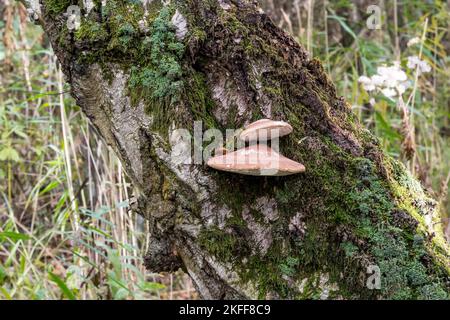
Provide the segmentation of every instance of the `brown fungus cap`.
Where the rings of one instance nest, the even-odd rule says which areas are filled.
[[[292,126],[285,122],[281,121],[275,121],[268,119],[262,119],[251,124],[245,127],[245,129],[240,135],[240,139],[246,141],[252,142],[259,141],[266,141],[285,136],[293,132]]]
[[[262,144],[263,145],[253,145],[225,155],[220,155],[212,158],[207,162],[208,166],[217,170],[252,176],[285,176],[300,173],[305,171],[305,167],[301,164],[296,162],[281,155],[266,145]]]

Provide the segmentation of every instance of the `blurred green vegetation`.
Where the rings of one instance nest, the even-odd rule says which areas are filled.
[[[41,28],[27,22],[25,7],[17,3],[0,1],[0,299],[181,299],[197,297],[191,284],[184,274],[166,275],[149,274],[144,268],[142,258],[146,248],[145,223],[129,211],[129,185],[118,160],[97,136],[68,93],[55,57]],[[286,29],[316,57],[321,59],[341,94],[346,98],[364,125],[378,136],[387,152],[404,162],[441,205],[444,223],[449,215],[449,164],[450,70],[448,53],[450,49],[449,31],[450,11],[445,1],[391,1],[382,8],[382,30],[367,30],[366,0],[355,5],[352,1],[303,0],[261,1],[263,5],[279,26]],[[379,92],[368,94],[357,80],[362,76],[373,76],[381,65],[391,66],[398,61],[412,83],[404,95],[407,117],[397,98],[389,98]],[[431,72],[416,77],[415,71],[407,68],[409,56],[418,56],[432,67]]]

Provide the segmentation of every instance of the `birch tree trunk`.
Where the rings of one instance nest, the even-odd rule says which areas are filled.
[[[136,199],[133,208],[151,223],[151,247],[145,258],[148,268],[155,272],[169,272],[182,268],[190,275],[201,297],[209,299],[263,298],[276,299],[328,298],[332,299],[449,298],[450,255],[437,220],[438,209],[419,184],[402,165],[382,152],[376,137],[363,128],[327,76],[318,60],[310,58],[302,46],[281,30],[251,1],[223,0],[147,1],[145,8],[140,1],[113,0],[88,2],[93,7],[74,0],[41,0],[39,5],[31,5],[30,14],[45,30],[58,57],[74,97],[100,135],[115,151],[120,158],[133,185]],[[172,130],[186,128],[193,134],[195,121],[202,121],[204,129],[237,129],[261,117],[287,121],[294,127],[294,133],[282,141],[281,150],[284,155],[305,165],[306,173],[288,177],[250,177],[213,171],[204,164],[179,165],[172,160],[170,139]],[[70,5],[80,6],[82,17],[79,29],[67,12]],[[377,269],[381,272],[381,288],[377,288]]]

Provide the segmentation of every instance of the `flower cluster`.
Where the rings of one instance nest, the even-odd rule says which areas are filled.
[[[369,92],[376,91],[380,91],[385,96],[389,98],[393,98],[397,96],[402,96],[411,84],[405,71],[400,66],[400,62],[394,62],[393,66],[382,66],[377,68],[377,73],[371,77],[363,76],[359,77],[359,82],[362,84],[364,89]],[[418,74],[427,73],[431,71],[431,66],[426,61],[422,60],[417,56],[410,56],[408,59],[407,67],[413,70],[417,70]]]
[[[359,82],[363,85],[364,89],[369,92],[378,90],[387,97],[392,98],[398,95],[402,95],[410,85],[407,75],[401,68],[399,62],[395,62],[393,65],[388,67],[384,66],[377,68],[377,74],[373,75],[372,77],[362,76],[359,78]]]

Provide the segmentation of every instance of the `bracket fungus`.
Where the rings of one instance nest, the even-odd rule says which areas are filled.
[[[268,119],[262,119],[251,124],[245,127],[245,129],[240,135],[240,139],[247,142],[267,141],[288,135],[292,133],[293,129],[291,125],[285,122],[281,121],[275,121]]]
[[[289,124],[281,121],[275,121],[267,119],[263,119],[255,122],[246,127],[239,137],[242,141],[250,142],[250,146],[236,151],[228,153],[222,148],[216,149],[216,156],[210,159],[206,165],[217,170],[252,176],[285,176],[300,173],[306,170],[303,164],[296,162],[281,155],[266,144],[264,143],[270,140],[290,134],[294,130]]]
[[[217,170],[253,176],[285,176],[300,173],[305,171],[305,167],[301,164],[296,162],[281,155],[265,144],[259,144],[250,146],[225,155],[222,155],[211,158],[208,162],[208,166]]]

